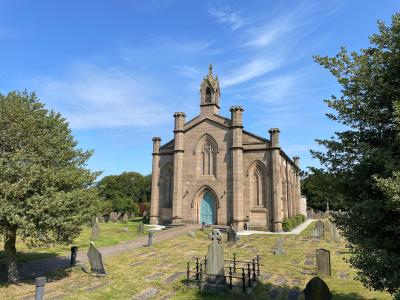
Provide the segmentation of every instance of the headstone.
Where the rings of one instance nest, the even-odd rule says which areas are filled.
[[[108,223],[110,219],[110,214],[106,214],[104,215],[103,216],[105,224],[106,223]]]
[[[213,283],[225,283],[224,262],[224,247],[220,243],[222,236],[221,232],[217,229],[213,229],[210,235],[212,242],[208,247],[207,258],[208,259],[207,264],[207,281]]]
[[[317,274],[321,274],[331,276],[331,266],[330,255],[330,251],[325,249],[318,249],[316,252],[316,258],[317,270]]]
[[[98,218],[96,217],[94,225],[92,226],[92,230],[91,241],[94,241],[98,239],[99,237],[100,231],[100,227],[98,222]]]
[[[335,223],[332,223],[332,238],[334,242],[340,242],[340,236]]]
[[[129,218],[128,219],[128,215],[126,212],[122,217],[122,221],[125,222],[127,222]]]
[[[150,230],[148,232],[148,242],[147,246],[150,246],[148,247],[152,246],[153,242],[153,232],[154,231]]]
[[[118,213],[116,212],[111,212],[110,215],[110,220],[113,222],[117,222],[118,220]]]
[[[323,237],[324,235],[324,224],[322,220],[318,220],[316,223],[316,236],[319,237]]]
[[[305,296],[305,300],[329,300],[333,297],[327,285],[322,279],[318,277],[314,277],[307,283],[306,287],[303,292]]]
[[[146,218],[148,214],[146,210],[144,210],[142,214],[142,217],[145,218]]]
[[[237,231],[231,226],[230,226],[227,233],[228,242],[236,242],[237,238]]]
[[[329,239],[331,238],[332,234],[332,224],[328,219],[326,222],[325,220],[324,227],[324,236]]]
[[[137,228],[137,233],[140,234],[144,234],[144,226],[143,222],[140,221]]]
[[[101,254],[95,246],[93,242],[91,242],[90,245],[87,255],[88,256],[92,274],[99,276],[105,275],[106,273],[103,263]]]

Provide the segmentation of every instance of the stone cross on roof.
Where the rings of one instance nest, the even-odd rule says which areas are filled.
[[[213,244],[216,245],[220,244],[218,243],[222,240],[221,231],[220,233],[219,229],[213,229],[211,234],[209,234],[210,239],[211,239]]]
[[[212,75],[212,64],[210,64],[209,67],[209,75]]]

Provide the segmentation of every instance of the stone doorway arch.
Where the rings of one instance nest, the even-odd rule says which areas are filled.
[[[208,224],[218,224],[218,216],[219,200],[218,196],[212,188],[208,186],[202,186],[196,194],[192,202],[192,208],[194,212],[194,219],[195,223],[201,224],[203,220]]]

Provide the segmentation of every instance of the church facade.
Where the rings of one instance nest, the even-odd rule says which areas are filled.
[[[150,220],[151,224],[162,224],[201,223],[225,225],[233,224],[241,229],[246,222],[250,228],[268,230],[277,232],[282,231],[282,222],[285,218],[292,217],[300,213],[300,196],[299,157],[290,159],[279,146],[279,129],[273,128],[269,130],[269,139],[250,133],[243,129],[242,118],[243,108],[239,106],[230,107],[231,118],[226,118],[220,115],[220,90],[218,78],[212,74],[211,65],[208,74],[203,80],[200,87],[200,115],[186,123],[184,112],[174,113],[174,139],[162,145],[159,137],[153,137],[152,186]]]

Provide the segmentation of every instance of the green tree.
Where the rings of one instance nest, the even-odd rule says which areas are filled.
[[[100,180],[97,186],[103,199],[111,201],[112,203],[113,210],[122,213],[129,212],[133,212],[137,213],[138,209],[137,204],[139,202],[147,202],[150,200],[151,188],[151,175],[144,176],[136,172],[124,172],[119,175],[113,175],[107,176]]]
[[[7,257],[8,281],[12,283],[19,281],[16,260],[16,239],[17,235],[31,247],[47,245],[51,243],[70,243],[80,232],[81,224],[88,220],[95,212],[98,202],[97,190],[92,186],[99,173],[93,173],[84,167],[92,152],[79,150],[66,121],[59,113],[46,110],[34,93],[20,92],[11,92],[5,96],[0,94],[0,233],[4,235],[4,249]]]
[[[321,169],[315,168],[310,168],[310,173],[303,174],[301,182],[301,189],[302,195],[305,195],[307,199],[307,206],[316,209],[324,211],[326,208],[328,202],[331,210],[336,210],[344,208],[343,199],[338,191],[341,187],[341,183],[340,179],[336,178],[334,174],[325,171]]]
[[[382,22],[378,22],[379,32],[370,37],[370,46],[357,52],[349,52],[343,47],[335,57],[315,57],[316,61],[331,72],[336,77],[342,88],[340,97],[333,96],[325,102],[336,112],[327,114],[328,118],[344,125],[344,131],[336,133],[335,137],[317,141],[325,147],[327,151],[321,152],[312,151],[314,157],[318,158],[329,173],[341,182],[337,193],[342,198],[346,213],[335,216],[335,220],[350,244],[350,248],[353,253],[350,262],[358,271],[358,277],[367,287],[388,292],[399,297],[400,289],[400,210],[397,202],[393,202],[393,198],[386,190],[382,191],[384,181],[400,170],[400,151],[398,117],[395,109],[400,100],[400,14],[396,13],[392,18],[392,23],[389,27]]]

